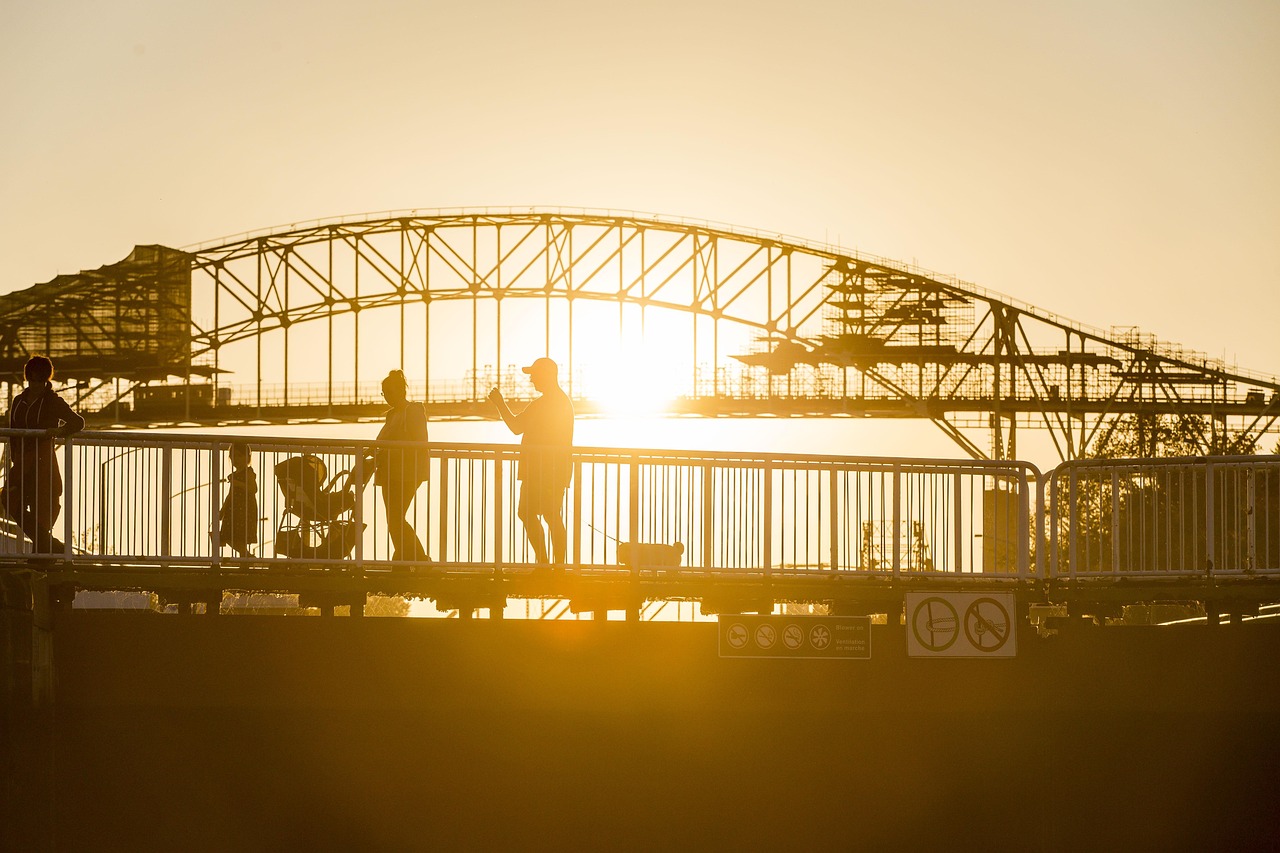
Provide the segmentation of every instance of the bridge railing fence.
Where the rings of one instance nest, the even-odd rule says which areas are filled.
[[[53,534],[61,543],[57,558],[85,564],[207,568],[266,567],[279,571],[331,568],[389,570],[422,564],[407,553],[396,553],[384,495],[392,481],[427,482],[405,491],[406,517],[438,569],[453,571],[523,570],[532,567],[535,557],[520,517],[519,445],[433,444],[428,450],[405,443],[86,431],[61,443],[56,452],[65,486]],[[842,574],[881,576],[945,573],[1027,578],[1035,575],[1031,554],[1039,474],[1024,463],[585,448],[573,448],[573,481],[562,506],[567,532],[567,563],[588,572],[680,571],[816,576]],[[12,522],[0,537],[0,557],[24,555],[33,547]],[[247,448],[247,465],[233,463],[232,446]],[[37,434],[0,430],[5,438],[20,441]],[[52,480],[33,491],[57,492]],[[21,491],[30,485],[15,481],[5,485]]]
[[[1181,578],[1202,577],[1239,577],[1280,574],[1280,456],[1238,456],[1193,458],[1086,460],[1063,463],[1047,476],[1046,487],[1048,506],[1049,576],[1063,578],[1134,576]]]

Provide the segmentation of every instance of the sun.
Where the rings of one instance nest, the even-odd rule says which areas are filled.
[[[601,343],[596,354],[586,366],[585,394],[597,404],[602,415],[618,418],[637,418],[665,413],[680,391],[676,378],[680,372],[679,359],[670,350],[650,341],[636,344],[615,340]]]

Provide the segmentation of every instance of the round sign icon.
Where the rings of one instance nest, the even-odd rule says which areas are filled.
[[[911,622],[912,631],[916,639],[928,652],[941,652],[951,647],[959,636],[960,628],[958,615],[954,606],[944,598],[930,597],[921,602],[913,612]]]
[[[814,648],[821,651],[825,649],[831,643],[831,631],[827,626],[819,624],[813,627],[809,633],[809,641]]]
[[[772,625],[766,624],[762,624],[757,627],[755,633],[755,640],[757,645],[762,649],[770,649],[775,643],[777,639],[777,631]]]
[[[795,624],[788,624],[784,629],[782,637],[784,645],[789,649],[794,651],[800,648],[804,641],[804,633],[800,626]]]
[[[749,633],[744,625],[740,623],[735,623],[729,626],[727,633],[727,641],[732,648],[737,649],[741,649],[746,646],[749,638]]]
[[[978,650],[984,652],[995,652],[1007,642],[1010,632],[1011,622],[1009,613],[1003,604],[994,598],[984,597],[973,601],[966,610],[963,624],[966,638]]]

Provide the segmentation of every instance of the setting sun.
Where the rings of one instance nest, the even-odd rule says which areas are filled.
[[[616,417],[636,417],[662,413],[679,394],[679,385],[675,378],[689,369],[681,365],[679,354],[652,342],[630,345],[613,341],[600,341],[597,350],[601,355],[592,359],[584,368],[583,384],[587,395],[598,402],[601,414]]]

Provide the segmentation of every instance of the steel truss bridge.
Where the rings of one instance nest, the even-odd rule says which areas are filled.
[[[219,522],[231,466],[227,436],[119,431],[76,434],[58,451],[66,487],[55,532],[62,550],[38,556],[12,524],[0,536],[0,579],[11,569],[35,570],[64,604],[80,591],[143,591],[183,608],[235,612],[234,595],[295,594],[301,606],[362,612],[370,596],[411,596],[463,617],[481,609],[500,619],[513,602],[537,603],[539,616],[551,618],[573,611],[625,611],[630,619],[656,618],[672,603],[694,602],[702,613],[771,612],[780,605],[848,614],[898,614],[908,591],[1013,592],[1025,618],[1036,605],[1059,616],[1119,616],[1127,605],[1196,602],[1208,613],[1243,618],[1280,601],[1280,456],[1065,461],[1046,476],[1025,462],[574,448],[574,480],[562,506],[568,535],[564,570],[538,571],[519,519],[516,445],[434,444],[427,457],[412,452],[399,457],[429,473],[408,515],[433,563],[409,562],[395,555],[377,488],[357,489],[377,452],[411,445],[362,441],[254,437],[248,462],[256,477],[252,544],[234,552]],[[0,441],[32,441],[37,434],[0,430]],[[12,480],[5,488],[50,488]]]
[[[434,417],[491,416],[484,397],[495,384],[517,399],[530,393],[517,367],[544,353],[556,358],[581,413],[598,412],[603,395],[635,384],[640,373],[660,372],[672,397],[668,411],[719,416],[798,415],[926,418],[975,458],[1016,458],[1018,429],[1046,429],[1061,459],[1084,456],[1126,421],[1152,436],[1135,455],[1154,455],[1158,421],[1173,418],[1196,453],[1249,453],[1280,419],[1280,383],[1126,329],[1097,330],[958,280],[864,253],[717,224],[625,212],[549,209],[487,209],[388,213],[283,227],[177,250],[140,246],[127,261],[25,290],[26,298],[0,297],[0,353],[13,366],[29,352],[55,350],[63,375],[75,379],[81,407],[97,425],[277,423],[358,419],[379,413],[378,382],[390,367],[402,367]],[[77,283],[122,294],[109,310],[86,307]],[[189,294],[174,291],[175,255],[189,272]],[[98,330],[98,338],[64,341],[67,327]],[[142,359],[143,340],[176,338],[182,346],[151,347]]]

